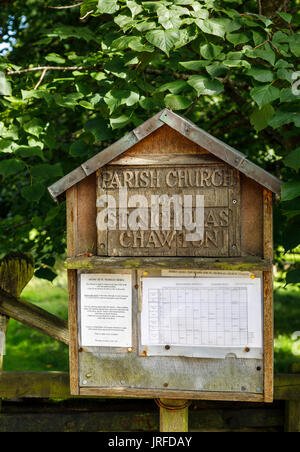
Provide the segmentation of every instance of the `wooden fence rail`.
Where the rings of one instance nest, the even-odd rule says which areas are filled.
[[[159,431],[159,416],[157,407],[152,400],[134,400],[102,399],[70,396],[69,385],[69,374],[64,372],[1,372],[0,377],[0,398],[4,399],[2,412],[0,414],[0,432],[11,431],[102,431],[110,432],[119,431]],[[286,431],[291,432],[300,432],[300,374],[289,374],[275,376],[275,400],[273,404],[234,403],[194,401],[189,410],[189,421],[190,431],[238,431],[257,432],[261,431],[274,432]]]

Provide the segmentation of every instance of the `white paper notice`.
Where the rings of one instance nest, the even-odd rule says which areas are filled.
[[[171,278],[143,278],[143,306],[141,318],[142,344],[152,346],[169,345],[187,347],[215,347],[238,348],[247,346],[262,348],[262,303],[261,282],[260,278],[251,279],[249,275],[248,277],[225,277]]]
[[[132,294],[131,275],[101,274],[81,274],[81,345],[88,347],[132,347]]]

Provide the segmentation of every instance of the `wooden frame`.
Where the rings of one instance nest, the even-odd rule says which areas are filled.
[[[255,166],[249,164],[243,155],[215,139],[210,143],[208,134],[196,128],[187,121],[169,111],[164,111],[123,139],[104,152],[82,165],[81,169],[87,176],[81,175],[78,180],[76,173],[69,175],[67,179],[50,190],[58,196],[67,186],[67,227],[68,257],[66,263],[68,271],[69,293],[70,367],[71,394],[78,395],[155,398],[173,399],[226,400],[261,402],[271,402],[273,398],[273,280],[272,191],[279,192],[280,182]],[[85,351],[79,349],[78,332],[78,272],[113,272],[126,270],[136,274],[136,270],[157,271],[168,269],[192,269],[202,270],[263,272],[264,324],[264,357],[261,366],[263,370],[263,394],[259,393],[160,389],[124,387],[82,387],[79,380],[80,370],[80,353]],[[241,234],[237,233],[236,242],[240,244],[235,257],[157,256],[114,257],[97,255],[96,204],[96,170],[108,163],[116,168],[123,165],[127,167],[149,165],[166,166],[170,155],[174,155],[173,165],[198,165],[202,165],[223,160],[240,171],[241,193],[235,195],[241,211],[240,224]],[[165,133],[174,136],[175,141],[165,144],[162,139],[152,153],[153,142],[161,139]],[[136,294],[137,295],[138,283],[134,281]],[[137,353],[135,343],[131,353]],[[253,218],[255,218],[256,226],[253,232]],[[176,133],[179,137],[176,145]]]

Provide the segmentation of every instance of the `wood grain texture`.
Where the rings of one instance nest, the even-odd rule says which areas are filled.
[[[300,432],[300,401],[296,400],[291,400],[293,401],[287,401],[286,403],[285,418],[285,432],[292,433],[296,432]]]
[[[105,256],[194,256],[240,256],[240,195],[239,172],[222,163],[218,164],[188,165],[182,166],[169,165],[157,166],[154,160],[150,166],[107,166],[97,173],[97,195],[102,204],[98,209],[98,213],[106,222],[106,206],[103,202],[109,196],[113,198],[117,209],[111,211],[111,218],[116,218],[115,228],[107,230],[98,229],[98,255]],[[193,215],[190,222],[195,222],[196,202],[197,196],[204,195],[204,236],[202,240],[193,242],[186,239],[186,234],[190,233],[183,223],[181,227],[175,227],[174,218],[181,210],[182,214],[182,224],[184,219],[182,203],[185,195],[191,196],[193,200]],[[144,224],[136,230],[127,226],[124,233],[124,227],[120,227],[120,216],[123,212],[126,224],[137,208],[125,209],[120,207],[119,190],[122,186],[126,188],[128,200],[137,195],[142,196],[145,203],[142,216],[137,217],[139,222]],[[163,195],[173,200],[169,207],[171,219],[169,225],[164,226],[158,200],[152,205],[154,196],[158,197]],[[152,225],[153,219],[157,225],[155,229]],[[157,213],[153,212],[155,207],[159,208]]]
[[[96,223],[96,179],[94,173],[67,191],[67,253],[68,257],[84,256],[91,255],[96,253],[97,238]],[[68,270],[69,313],[69,323],[70,345],[69,349],[70,361],[70,385],[72,394],[77,395],[79,391],[78,379],[79,367],[78,347],[77,308],[77,270]]]
[[[81,254],[96,254],[97,245],[96,210],[96,175],[93,174],[77,185],[77,200],[78,204],[77,217],[77,225],[76,248],[76,255]]]
[[[110,397],[146,398],[156,398],[180,400],[186,400],[184,399],[194,400],[223,401],[264,402],[264,395],[250,393],[248,394],[236,393],[214,392],[176,391],[166,390],[149,390],[145,389],[137,391],[136,389],[128,388],[80,388],[80,396]]]
[[[208,270],[218,270],[223,271],[227,270],[244,271],[263,271],[272,269],[272,262],[269,260],[250,256],[242,258],[237,257],[227,258],[222,258],[180,257],[105,257],[95,256],[93,257],[82,257],[68,258],[65,263],[66,268],[72,270],[84,270],[95,271],[120,268],[121,269],[171,269]]]
[[[63,320],[43,309],[27,301],[19,299],[0,288],[0,312],[8,317],[10,317],[40,332],[66,344],[69,345],[69,334],[67,322]]]
[[[160,406],[160,432],[189,432],[188,418],[188,414],[189,410],[187,406],[182,409],[177,408],[184,405],[189,401],[185,400],[178,400],[161,399],[160,402],[164,405],[168,407],[172,408],[172,410],[168,409],[163,406]]]
[[[75,395],[79,395],[78,372],[79,374],[78,355],[78,346],[77,323],[77,270],[68,270],[68,292],[69,296],[68,313],[68,318],[70,341],[69,351],[70,381],[70,386],[71,394]],[[77,211],[78,207],[77,196],[77,184],[66,192],[67,208],[67,253],[68,257],[76,257],[76,242],[78,225],[77,218],[78,218]]]
[[[134,156],[142,154],[146,155],[149,154],[206,154],[209,152],[207,151],[191,141],[172,128],[167,125],[163,125],[163,126],[135,145],[123,155],[126,156]]]
[[[50,399],[57,398],[61,398],[66,399],[73,398],[70,393],[69,380],[69,374],[65,372],[9,372],[3,371],[0,375],[0,397],[9,399],[32,398],[40,398],[49,397]],[[275,376],[274,385],[274,400],[282,401],[287,400],[296,400],[300,401],[300,374],[281,374]],[[168,398],[167,389],[162,397]],[[185,397],[189,399],[191,397]]]
[[[253,180],[248,178],[242,174],[240,174],[241,178],[241,248],[243,256],[258,256],[262,257],[264,255],[263,244],[263,236],[264,238],[263,229],[263,188]]]
[[[264,272],[264,386],[265,402],[273,402],[274,366],[274,323],[273,300],[273,270]],[[273,259],[273,196],[271,191],[264,189],[264,257],[268,259]]]

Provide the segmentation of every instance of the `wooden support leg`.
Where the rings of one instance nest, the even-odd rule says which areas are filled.
[[[300,400],[292,400],[290,401],[286,401],[286,416],[285,414],[286,420],[285,431],[288,432],[300,432]]]
[[[8,322],[9,319],[7,317],[0,314],[0,373],[2,372],[3,368],[3,361],[5,350],[5,340]],[[0,400],[0,412],[1,410],[1,398]]]
[[[188,432],[188,412],[189,402],[185,400],[177,400],[161,399],[157,402],[160,408],[160,432]]]

